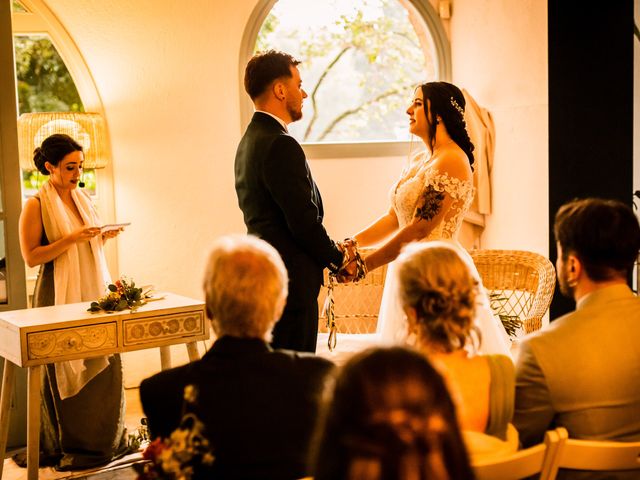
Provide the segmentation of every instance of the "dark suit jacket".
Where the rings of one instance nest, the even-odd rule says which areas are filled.
[[[238,147],[235,160],[235,185],[239,203],[249,233],[263,239],[275,247],[282,257],[288,271],[290,282],[288,304],[297,305],[298,300],[309,300],[309,291],[314,301],[322,279],[322,271],[325,266],[335,271],[341,264],[342,255],[323,227],[323,208],[321,196],[313,179],[302,148],[294,138],[289,135],[278,121],[264,113],[256,111]]]
[[[167,437],[178,427],[183,407],[183,392],[186,385],[195,385],[198,390],[197,404],[192,410],[204,424],[216,458],[212,472],[207,472],[206,478],[243,479],[292,479],[307,476],[308,449],[318,410],[324,383],[333,366],[328,360],[310,355],[272,349],[261,339],[243,339],[225,336],[217,340],[209,351],[201,360],[156,374],[140,383],[140,396],[152,437]]]

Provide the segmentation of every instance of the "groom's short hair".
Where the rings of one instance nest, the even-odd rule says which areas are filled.
[[[589,278],[594,281],[606,281],[615,277],[626,276],[631,270],[640,250],[640,228],[637,217],[629,206],[617,200],[609,200],[594,198],[587,198],[569,202],[560,208],[555,217],[554,231],[555,237],[561,248],[564,261],[569,254],[573,254],[581,261]]]
[[[300,65],[299,61],[289,54],[280,51],[272,50],[267,50],[269,51],[256,53],[250,60],[247,65],[245,71],[244,82],[245,90],[253,100],[260,96],[272,82],[279,78],[292,76],[290,67]]]

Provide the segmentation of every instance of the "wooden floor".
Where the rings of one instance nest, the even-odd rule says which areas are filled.
[[[38,478],[44,480],[71,479],[78,480],[82,479],[99,480],[135,480],[136,474],[130,466],[131,463],[141,459],[140,452],[118,460],[102,468],[82,471],[66,472],[58,472],[51,468],[41,468],[39,472]],[[132,432],[138,428],[143,414],[139,399],[139,393],[137,388],[125,389],[126,404],[125,423],[128,431]],[[4,460],[4,467],[2,480],[22,480],[27,478],[27,470],[18,466],[9,458]]]

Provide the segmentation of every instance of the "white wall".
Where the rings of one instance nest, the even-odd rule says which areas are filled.
[[[49,3],[78,45],[92,72],[104,104],[113,149],[116,213],[116,221],[131,221],[132,225],[119,239],[119,270],[142,283],[154,283],[156,287],[199,298],[203,257],[211,240],[222,233],[244,231],[241,214],[236,205],[233,177],[233,161],[236,144],[241,136],[238,109],[239,84],[237,76],[238,52],[243,27],[253,5],[253,1],[215,2],[204,0],[184,2],[146,0],[105,2],[99,1],[57,0]]]
[[[454,0],[451,24],[451,35],[453,66],[453,81],[468,90],[478,102],[492,112],[496,129],[496,146],[493,170],[493,214],[488,218],[487,227],[483,236],[483,248],[525,249],[548,255],[548,114],[547,21],[547,1],[540,0]]]

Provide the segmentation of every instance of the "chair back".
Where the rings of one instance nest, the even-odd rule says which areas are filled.
[[[385,265],[372,271],[361,281],[357,283],[335,284],[333,292],[335,317],[338,333],[349,334],[362,334],[375,333],[385,280],[387,266]],[[327,333],[326,319],[324,315],[323,308],[327,293],[328,277],[327,270],[325,270],[324,286],[320,290],[318,301],[320,311],[319,318],[319,333]],[[369,248],[360,248],[360,254],[365,256],[375,249]]]
[[[525,332],[529,333],[540,329],[542,325],[542,318],[548,309],[554,292],[556,275],[553,265],[546,257],[533,252],[514,250],[471,250],[470,252],[483,283],[484,287],[488,290],[493,308],[497,315],[515,316],[521,321]]]
[[[529,477],[538,474],[540,480],[554,480],[556,475],[552,473],[553,462],[557,449],[560,444],[560,436],[556,430],[546,431],[543,443],[503,456],[492,459],[482,459],[472,464],[477,480],[515,480]]]
[[[556,456],[553,467],[555,473],[560,468],[577,470],[600,471],[634,470],[638,470],[638,478],[640,478],[640,441],[634,442],[600,441],[570,439],[565,428],[559,426],[558,431],[563,441]]]

